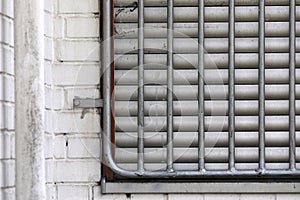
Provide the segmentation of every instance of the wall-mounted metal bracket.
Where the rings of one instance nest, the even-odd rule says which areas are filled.
[[[75,97],[73,100],[73,107],[76,108],[102,108],[103,106],[103,99],[97,98],[95,99],[91,98],[87,98],[83,99],[78,97]]]

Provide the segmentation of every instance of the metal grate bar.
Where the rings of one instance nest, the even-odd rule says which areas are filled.
[[[235,2],[234,0],[230,0],[229,5],[229,58],[229,118],[228,116],[229,124],[229,170],[234,170],[235,168],[235,70],[234,72],[235,64],[235,12]]]
[[[168,50],[167,57],[167,68],[168,66],[167,75],[167,167],[168,171],[173,171],[173,45],[174,39],[173,41],[173,36],[174,22],[173,24],[174,13],[173,0],[168,0],[167,16],[168,20],[167,29],[167,36],[168,34],[167,45]]]
[[[111,143],[112,139],[111,134],[112,125],[111,114],[111,110],[112,106],[111,101],[111,66],[113,62],[113,38],[111,37],[112,33],[112,28],[111,24],[113,20],[113,16],[111,11],[113,7],[113,3],[109,1],[103,1],[103,23],[103,27],[105,27],[103,31],[103,40],[101,43],[101,47],[103,51],[102,52],[102,58],[103,80],[103,101],[104,99],[103,108],[103,123],[103,135],[102,139],[103,153],[103,159],[104,163],[108,166],[113,166],[113,159],[112,161],[113,153],[111,147]]]
[[[139,0],[138,9],[138,19],[139,17],[138,26],[138,98],[139,96],[138,103],[138,167],[139,171],[143,171],[144,169],[144,0]]]
[[[259,9],[260,7],[259,20],[259,168],[262,172],[265,168],[265,2],[264,0],[260,0]]]
[[[289,85],[290,91],[290,98],[289,96],[290,103],[289,107],[290,111],[289,110],[290,124],[289,132],[290,134],[290,153],[289,151],[290,157],[290,169],[294,170],[296,166],[295,155],[295,151],[296,147],[295,142],[295,61],[295,48],[296,50],[295,44],[296,46],[295,37],[295,29],[296,11],[295,0],[290,0],[290,55],[289,53],[290,69],[289,73],[290,79],[290,87]]]
[[[204,128],[205,124],[204,120],[205,114],[204,116],[205,111],[204,104],[204,55],[204,0],[199,0],[198,18],[198,71],[198,106],[199,110],[198,117],[199,122],[198,123],[198,147],[199,153],[198,151],[199,159],[199,170],[204,170],[205,168],[205,157],[204,159],[205,153],[205,130]]]

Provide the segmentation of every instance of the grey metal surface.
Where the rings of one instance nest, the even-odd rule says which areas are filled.
[[[266,21],[265,24],[265,37],[289,37],[289,22],[287,21],[272,22]],[[198,23],[194,22],[174,22],[174,37],[182,38],[186,37],[190,37],[194,38],[198,37]],[[220,37],[228,37],[228,22],[205,22],[204,27],[205,37],[209,38]],[[259,34],[259,22],[236,22],[235,27],[236,37],[257,37]],[[116,39],[132,39],[136,38],[138,34],[137,27],[136,23],[116,23],[115,26],[116,31],[115,35]],[[166,23],[145,23],[145,37],[158,38],[167,36],[167,32],[165,28]],[[296,21],[296,35],[299,36],[300,34],[300,23]]]
[[[235,18],[235,2],[234,0],[230,0],[229,5],[229,38],[228,42],[229,50],[228,54],[229,58],[229,83],[228,87],[229,97],[228,105],[229,111],[228,120],[229,140],[229,170],[234,171],[235,169],[235,70]]]
[[[174,11],[173,0],[168,0],[167,15],[167,22],[168,20],[167,29],[168,34],[167,43],[167,138],[168,142],[167,147],[168,151],[167,152],[167,169],[169,172],[173,172],[173,56],[174,52],[173,45],[174,40],[173,37],[173,29],[174,29],[173,25]]]
[[[289,53],[289,39],[286,37],[269,37],[265,39],[265,53]],[[174,52],[182,54],[198,54],[198,46],[197,41],[193,38],[174,38]],[[246,37],[241,38],[235,38],[235,46],[236,44],[235,53],[258,53],[259,49],[259,42],[258,38]],[[229,49],[229,44],[228,38],[205,38],[205,50],[210,53],[227,53]],[[160,38],[146,38],[145,41],[145,53],[164,53],[167,49],[166,44],[168,39]],[[115,52],[117,54],[122,54],[130,52],[132,53],[136,52],[137,46],[137,39],[116,39]],[[296,40],[296,50],[300,52],[300,39],[299,36]]]
[[[265,65],[266,69],[289,69],[289,53],[271,53],[265,53]],[[235,65],[236,69],[257,69],[258,63],[258,57],[259,57],[257,52],[250,52],[246,53],[236,53],[236,61]],[[174,55],[174,69],[194,69],[198,62],[198,53],[186,54],[182,53],[178,53]],[[206,69],[216,69],[216,65],[220,69],[228,69],[228,57],[227,53],[211,53],[205,55],[205,65]],[[167,57],[165,54],[160,53],[158,54],[145,54],[145,63],[148,69],[166,69]],[[117,70],[129,70],[134,69],[137,65],[137,55],[131,54],[126,54],[128,55],[117,56],[115,62],[115,66]],[[299,67],[300,65],[300,53],[296,53],[296,66]]]
[[[193,132],[198,130],[198,116],[174,116],[173,131]],[[289,117],[286,115],[280,115],[276,116],[265,116],[265,130],[272,131],[285,131],[289,130]],[[215,131],[229,131],[228,116],[205,116],[205,130],[214,132]],[[257,131],[259,126],[259,121],[258,117],[254,115],[255,116],[235,116],[235,131]],[[163,131],[167,131],[166,121],[167,123],[167,116],[145,116],[145,131],[150,132],[154,132],[158,130]],[[131,116],[133,117],[115,117],[116,125],[116,131],[125,131],[123,132],[137,131],[137,117]],[[300,116],[296,116],[296,129],[299,130],[300,128]]]
[[[177,101],[173,102],[173,112],[174,116],[178,116],[182,115],[187,116],[194,116],[198,115],[198,101],[194,100],[186,100],[181,101]],[[258,115],[259,111],[259,104],[258,100],[235,100],[235,115],[248,115],[252,116],[254,115]],[[289,111],[289,100],[265,100],[265,115],[288,115]],[[129,115],[133,116],[137,116],[137,109],[138,111],[137,101],[117,101],[115,104],[115,109],[116,117],[125,117]],[[214,101],[205,101],[205,115],[228,115],[228,102],[225,100],[216,100]],[[145,101],[145,115],[147,116],[155,114],[157,116],[166,116],[166,101]],[[300,100],[296,100],[296,114],[300,115]]]
[[[95,99],[91,98],[87,98],[83,99],[78,97],[75,97],[73,100],[73,107],[76,108],[99,108],[103,107],[103,99],[98,99],[100,98]]]
[[[261,0],[259,4],[260,11],[259,12],[259,170],[263,171],[264,169],[265,171],[265,9],[265,1]]]
[[[185,5],[194,6],[198,6],[199,2],[199,0],[188,0],[190,1],[182,0],[174,0],[174,5],[177,6],[187,6]],[[224,6],[228,5],[229,0],[205,0],[205,6]],[[145,2],[145,6],[156,6],[158,7],[167,5],[167,2],[164,0],[148,0]],[[257,5],[259,4],[259,0],[235,0],[235,4],[238,6],[245,5]],[[267,0],[265,1],[266,5],[289,5],[289,0]],[[136,0],[115,0],[115,5],[116,7],[129,5],[133,5],[135,1]],[[296,0],[296,4],[298,5],[300,4],[300,0]]]
[[[265,144],[269,147],[281,148],[282,147],[289,147],[289,131],[265,131]],[[173,143],[175,148],[183,148],[189,146],[194,148],[198,146],[198,132],[197,131],[193,132],[174,132],[174,139]],[[258,131],[236,131],[236,136],[235,140],[236,146],[241,147],[258,147]],[[228,133],[224,131],[225,132],[205,132],[205,143],[206,147],[214,147],[212,146],[221,147],[226,147],[228,143]],[[133,148],[137,146],[137,139],[136,141],[137,133],[135,132],[116,132],[116,146],[123,148]],[[167,144],[166,136],[166,132],[158,132],[160,133],[152,132],[145,132],[145,145],[147,148],[152,147],[158,147],[158,143],[161,147]],[[296,142],[297,146],[300,146],[300,132],[296,132]]]
[[[220,178],[237,177],[241,178],[274,177],[300,177],[299,163],[300,157],[296,130],[300,129],[300,117],[296,115],[298,109],[296,98],[300,98],[300,88],[296,86],[298,77],[296,67],[297,56],[296,20],[300,18],[300,12],[296,12],[296,0],[291,1],[290,10],[286,1],[280,1],[272,7],[270,1],[243,1],[255,6],[240,6],[240,1],[229,0],[228,6],[203,6],[211,1],[199,0],[196,8],[192,1],[186,6],[173,7],[184,2],[180,0],[168,0],[167,7],[143,7],[147,5],[156,5],[160,0],[145,1],[141,0],[136,5],[138,9],[128,7],[122,8],[113,8],[109,1],[104,2],[104,41],[102,45],[103,52],[104,84],[104,116],[115,115],[115,130],[111,133],[112,118],[108,117],[103,119],[103,161],[119,176],[130,178]],[[114,47],[111,36],[113,31],[112,22],[112,9],[115,9],[115,23],[135,24],[139,29],[130,33],[124,32],[124,39],[119,31]],[[204,18],[206,22],[228,22],[219,35],[206,38]],[[197,22],[190,34],[196,34],[195,38],[176,37],[180,34],[174,32],[178,23]],[[116,73],[114,94],[116,110],[111,114],[112,67],[113,53],[116,57],[114,73]],[[265,28],[265,21],[292,24],[287,32],[285,25],[276,35],[276,31]],[[252,32],[248,28],[243,34],[239,34],[235,26],[237,22],[256,23],[257,30]],[[149,24],[161,23],[166,30],[150,31],[155,37],[147,37]],[[148,168],[152,163],[164,166],[157,171]],[[118,147],[111,147],[112,138],[111,134],[115,134]],[[177,133],[189,135],[194,138],[181,137],[177,138]],[[216,163],[226,167],[217,169],[211,166]],[[187,168],[191,165],[195,165],[197,169],[191,170]],[[145,137],[150,135],[154,137],[152,141]],[[131,133],[135,133],[132,138],[127,135]],[[277,37],[266,37],[269,34]],[[137,66],[137,70],[129,71]],[[242,164],[247,167],[238,168]],[[206,146],[209,142],[213,147]],[[155,38],[161,33],[161,38]],[[178,170],[178,165],[184,168]],[[286,168],[287,163],[291,166]]]
[[[268,182],[241,182],[237,183],[231,182],[223,182],[219,183],[203,182],[178,183],[170,182],[141,183],[119,182],[108,182],[105,184],[105,188],[103,188],[102,192],[107,193],[124,193],[125,190],[128,193],[191,193],[203,193],[207,194],[212,193],[212,194],[219,193],[253,193],[257,194],[259,193],[263,194],[280,193],[300,193],[300,183],[292,183],[288,182],[284,183]]]
[[[205,8],[205,18],[207,22],[228,22],[229,16],[229,7],[225,6],[209,6]],[[258,21],[259,15],[259,8],[256,6],[237,6],[235,10],[235,22],[249,22]],[[174,7],[174,22],[196,22],[198,19],[198,7],[180,6],[182,7]],[[289,6],[265,6],[265,14],[266,18],[270,21],[289,21]],[[167,7],[145,7],[145,22],[154,22],[152,23],[161,22],[167,22]],[[115,21],[116,23],[123,22],[138,22],[138,14],[137,10],[130,12],[126,12],[122,12],[116,16]],[[300,20],[300,12],[296,12],[296,20]],[[115,8],[116,13],[119,8]],[[127,9],[129,11],[132,7]]]
[[[295,92],[296,91],[295,86],[296,81],[295,80],[295,66],[296,68],[295,61],[296,44],[295,31],[296,11],[295,2],[296,4],[295,0],[290,0],[290,46],[289,44],[290,52],[290,58],[289,56],[290,64],[290,78],[289,76],[290,82],[290,92],[289,90],[290,96],[289,98],[290,102],[289,108],[290,110],[289,114],[290,120],[289,130],[290,134],[290,153],[289,151],[290,159],[290,169],[295,171],[296,167],[296,161],[295,157],[296,157],[295,133],[296,128],[296,124],[295,109],[296,111],[295,105],[295,101],[296,97]]]
[[[204,18],[204,0],[199,0],[199,8],[198,15],[199,13],[198,22],[198,73],[197,71],[198,79],[198,146],[199,166],[199,170],[201,171],[205,170],[205,135],[204,131],[205,121],[204,119],[205,115],[204,91],[204,79],[205,81],[204,65],[205,61],[204,60],[204,53],[205,55],[204,48],[204,23],[205,25]]]
[[[272,100],[284,100],[289,99],[289,84],[267,84],[265,87],[265,98]],[[235,95],[236,100],[256,100],[258,96],[259,91],[258,90],[259,88],[257,84],[249,84],[245,85],[235,85]],[[196,100],[198,92],[198,86],[194,85],[174,85],[173,89],[174,95],[179,100]],[[205,100],[225,100],[228,96],[228,85],[217,85],[205,85]],[[133,101],[137,100],[137,86],[125,85],[120,86],[118,84],[115,88],[115,96],[117,101],[127,100],[128,102],[129,99]],[[160,85],[145,85],[145,100],[162,100],[166,99],[167,94],[164,86]],[[300,98],[300,87],[296,87],[296,91],[295,92],[296,98]]]
[[[139,85],[138,91],[139,95],[138,108],[138,134],[139,132],[138,139],[138,150],[139,156],[138,167],[139,171],[143,171],[144,169],[144,0],[139,0],[138,5],[139,17],[139,21],[138,25],[139,27],[138,44],[139,42],[138,49],[138,87]]]

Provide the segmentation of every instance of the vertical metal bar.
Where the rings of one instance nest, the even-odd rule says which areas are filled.
[[[205,110],[204,105],[204,36],[204,0],[199,0],[198,19],[198,106],[199,110],[198,115],[198,126],[199,124],[198,131],[198,144],[199,166],[199,170],[204,170],[205,168],[205,132],[204,128],[205,124],[204,121],[205,113],[204,115]]]
[[[265,168],[265,2],[264,0],[260,0],[259,9],[260,7],[259,18],[259,168],[262,172]]]
[[[235,13],[235,2],[234,0],[230,0],[229,5],[229,119],[228,117],[229,123],[229,170],[234,170],[235,168],[235,69],[234,71],[235,65]]]
[[[114,70],[110,69],[114,69],[114,48],[113,31],[114,21],[113,16],[114,0],[110,0],[109,9],[107,6],[108,2],[104,1],[100,1],[100,5],[101,13],[100,17],[101,25],[100,31],[101,37],[101,67],[101,81],[102,85],[101,90],[101,96],[104,97],[105,84],[104,83],[104,77],[108,74],[110,74],[110,82],[106,84],[110,84],[110,111],[111,109],[110,116],[110,129],[108,133],[104,133],[105,127],[104,129],[105,120],[109,117],[102,112],[101,123],[101,127],[103,127],[103,138],[102,142],[107,141],[105,143],[112,156],[114,156],[115,150],[114,151],[115,139],[115,123],[113,114],[114,106],[114,97],[113,93],[114,89]],[[103,150],[103,157],[104,165],[102,166],[102,170],[104,177],[108,180],[114,180],[115,176],[114,172],[110,169],[109,165],[105,164],[109,161],[106,161],[105,156],[106,155]],[[103,53],[108,53],[105,51],[110,51],[110,57],[108,61],[105,57]],[[110,138],[106,138],[105,134],[109,134]],[[109,32],[104,32],[104,30],[110,32],[110,36],[106,34]],[[110,72],[105,72],[109,66]],[[106,49],[107,45],[110,45],[110,49]],[[104,145],[103,142],[102,145],[103,149],[106,149]]]
[[[144,169],[144,0],[139,0],[138,9],[138,94],[139,98],[138,99],[138,167],[139,171],[143,171]]]
[[[103,25],[102,36],[101,48],[102,62],[103,84],[103,97],[104,101],[103,110],[103,128],[102,135],[103,157],[103,163],[108,166],[111,166],[110,160],[108,155],[112,155],[112,149],[111,145],[112,139],[112,124],[113,126],[112,119],[111,114],[112,114],[111,110],[112,106],[111,99],[112,86],[111,83],[113,80],[112,76],[113,70],[110,68],[113,68],[113,40],[112,36],[113,16],[112,10],[113,6],[113,0],[102,1],[102,16],[103,22],[102,20]]]
[[[289,58],[290,64],[289,69],[290,67],[289,73],[290,79],[289,87],[290,89],[289,94],[290,92],[289,109],[290,126],[289,129],[290,142],[289,153],[290,165],[290,169],[294,170],[296,166],[295,157],[295,146],[296,148],[295,141],[295,47],[295,17],[296,9],[295,0],[290,0],[290,49]]]
[[[167,56],[167,109],[167,159],[167,170],[169,171],[173,171],[173,24],[173,17],[174,13],[173,0],[168,0],[167,17],[167,33],[168,37],[167,42],[168,49]]]

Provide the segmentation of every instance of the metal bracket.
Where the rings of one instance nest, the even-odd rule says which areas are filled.
[[[87,98],[83,99],[78,97],[75,97],[73,100],[73,107],[76,108],[102,108],[103,106],[103,99],[97,98],[95,99],[91,98]]]

